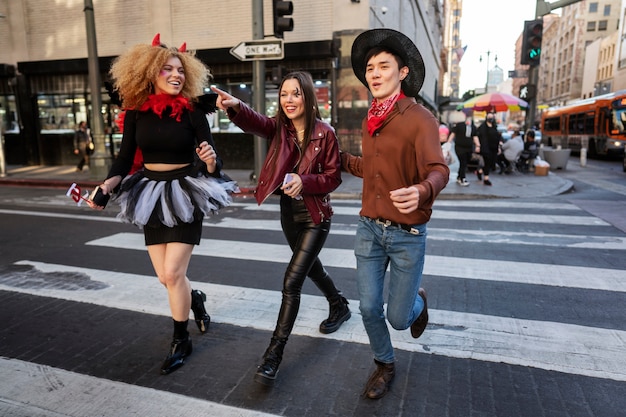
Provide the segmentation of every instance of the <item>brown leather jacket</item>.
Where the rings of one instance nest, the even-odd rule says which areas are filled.
[[[233,109],[228,108],[228,115],[232,122],[246,132],[271,140],[267,155],[259,176],[255,197],[259,206],[282,185],[285,174],[293,172],[297,165],[297,173],[301,177],[303,185],[302,195],[303,201],[315,224],[319,224],[333,215],[329,193],[335,190],[341,183],[341,165],[338,142],[333,128],[322,120],[317,121],[309,144],[303,155],[297,144],[295,132],[291,124],[282,126],[278,136],[276,126],[277,120],[260,114],[241,101],[240,111],[236,113]],[[301,155],[302,159],[298,164]]]

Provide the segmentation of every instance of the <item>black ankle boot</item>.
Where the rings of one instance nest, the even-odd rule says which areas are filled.
[[[273,386],[278,372],[278,368],[282,360],[283,353],[286,342],[286,340],[281,340],[273,338],[263,357],[263,362],[258,367],[254,377],[254,381],[267,386]]]
[[[319,331],[324,334],[332,333],[338,330],[341,325],[351,317],[351,313],[348,307],[348,301],[339,292],[336,296],[329,300],[329,317],[322,322],[319,327]]]
[[[187,337],[182,339],[178,339],[174,338],[167,356],[161,367],[161,374],[166,375],[178,369],[183,365],[185,360],[192,352],[192,344],[190,336],[188,334]]]
[[[206,311],[204,304],[206,300],[206,294],[199,290],[192,290],[191,292],[192,300],[191,305],[191,309],[194,315],[195,321],[200,331],[203,333],[207,331],[210,323],[210,317]]]

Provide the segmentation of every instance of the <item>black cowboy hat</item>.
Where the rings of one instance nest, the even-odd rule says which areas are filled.
[[[414,43],[405,35],[397,31],[390,29],[373,29],[361,33],[355,40],[352,46],[351,55],[351,59],[353,70],[358,79],[369,89],[365,76],[366,66],[365,57],[372,48],[377,47],[384,47],[388,48],[404,60],[405,64],[409,69],[408,75],[402,82],[402,89],[405,94],[410,97],[417,97],[422,86],[425,76],[425,68],[423,58]]]

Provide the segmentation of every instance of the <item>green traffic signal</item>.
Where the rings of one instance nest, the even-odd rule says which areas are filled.
[[[530,21],[525,21],[522,43],[521,63],[526,65],[535,66],[539,65],[541,54],[541,50],[543,26],[543,19],[537,19]]]

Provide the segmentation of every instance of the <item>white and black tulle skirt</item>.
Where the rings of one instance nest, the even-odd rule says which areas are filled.
[[[203,218],[233,203],[231,193],[240,191],[235,182],[202,175],[196,175],[193,166],[162,172],[143,169],[125,178],[113,200],[120,205],[120,212],[117,217],[124,222],[133,224],[144,230],[146,245],[174,242],[199,244],[201,236]]]

